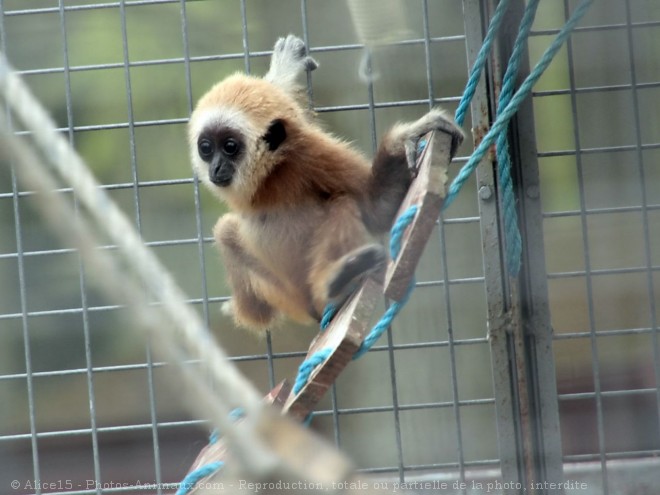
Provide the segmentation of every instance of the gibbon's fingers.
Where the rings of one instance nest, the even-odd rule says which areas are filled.
[[[452,116],[446,111],[440,108],[434,108],[418,120],[407,124],[401,124],[393,129],[393,131],[398,131],[405,148],[408,163],[414,164],[416,158],[418,141],[420,137],[434,130],[439,130],[452,135],[451,157],[464,139],[464,133],[460,127],[455,123]]]

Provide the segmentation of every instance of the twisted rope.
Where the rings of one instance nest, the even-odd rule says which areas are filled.
[[[415,280],[413,279],[407,291],[401,300],[393,302],[389,307],[385,313],[372,329],[353,356],[353,360],[360,358],[363,355],[371,349],[371,348],[384,332],[391,326],[392,322],[408,301],[415,287]]]
[[[339,308],[336,303],[328,303],[325,308],[321,319],[320,326],[321,331],[323,331],[327,328],[337,312]]]
[[[179,483],[179,486],[175,495],[187,495],[194,488],[197,483],[206,477],[211,475],[220,470],[224,465],[224,461],[214,461],[207,464],[203,465],[187,474],[185,478]],[[245,416],[245,411],[241,408],[234,408],[229,414],[229,418],[234,421],[236,421]],[[218,429],[214,429],[209,436],[209,444],[214,444],[218,442],[220,438],[220,433]]]
[[[479,82],[482,73],[485,66],[493,43],[498,32],[506,11],[511,0],[501,0],[496,9],[489,25],[488,30],[470,73],[463,95],[455,113],[455,120],[458,125],[462,127],[470,104],[472,100]]]
[[[409,287],[401,300],[393,302],[389,307],[385,313],[372,329],[353,356],[353,360],[357,359],[367,352],[387,329],[398,314],[408,301],[415,287],[414,277]],[[414,219],[418,211],[417,205],[412,205],[397,219],[390,232],[390,241],[389,245],[391,258],[396,259],[400,252],[403,235],[408,227]]]
[[[326,360],[332,353],[333,349],[331,348],[325,348],[318,351],[311,356],[307,360],[303,361],[299,367],[298,373],[293,388],[294,394],[297,394],[304,386],[307,382],[312,371]]]
[[[224,466],[224,462],[220,461],[214,461],[199,468],[187,474],[185,478],[180,483],[175,495],[187,495],[194,488],[197,483],[206,477],[215,473]]]
[[[417,206],[413,205],[398,219],[392,228],[390,234],[390,241],[389,246],[392,259],[397,257],[401,249],[401,242],[403,234],[408,226],[412,221],[417,212]],[[326,329],[336,314],[339,308],[335,303],[329,303],[324,310],[320,324],[321,332]],[[427,144],[426,139],[420,139],[417,150],[418,156]]]
[[[498,135],[505,129],[510,119],[517,111],[521,103],[530,93],[533,86],[538,80],[552,60],[556,53],[594,0],[583,0],[546,50],[537,64],[512,97],[506,107],[502,109],[489,131],[482,140],[450,186],[442,208],[447,208],[453,201],[465,182],[486,154]]]
[[[528,97],[533,87],[594,0],[582,0],[569,19],[546,50],[539,61],[514,94],[515,76],[538,2],[530,1],[523,17],[519,34],[511,57],[515,67],[507,68],[503,85],[503,93],[506,86],[506,94],[500,96],[497,118],[487,133],[449,187],[443,208],[447,208],[454,200],[464,184],[486,154],[489,148],[495,141],[506,143],[506,134],[509,121],[517,111],[524,99]],[[502,200],[504,212],[507,266],[511,275],[517,275],[520,264],[521,240],[517,225],[517,217],[510,173],[510,161],[506,144],[498,145],[498,162],[500,157],[505,161],[498,168],[499,180],[503,180]],[[456,113],[456,120],[464,119],[466,104],[463,100],[467,100],[468,87],[466,93]],[[472,77],[473,73],[483,70],[486,61],[478,57],[469,79],[479,79]],[[479,55],[483,53],[483,45]],[[522,30],[528,31],[523,35]],[[507,149],[503,153],[500,149]],[[499,154],[506,153],[506,157]],[[498,6],[498,11],[502,2]]]
[[[503,130],[497,137],[496,143],[498,172],[498,184],[501,191],[501,204],[503,212],[505,240],[505,248],[507,268],[510,275],[515,277],[519,273],[522,248],[522,241],[520,231],[518,227],[518,217],[516,207],[516,202],[511,175],[511,162],[507,131]],[[513,97],[515,83],[526,44],[537,9],[540,0],[530,0],[525,9],[516,40],[503,79],[503,83],[498,102],[498,115],[502,108],[506,107]]]

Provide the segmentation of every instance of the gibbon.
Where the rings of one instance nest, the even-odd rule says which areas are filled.
[[[232,296],[223,306],[223,311],[231,315],[238,326],[259,330],[270,328],[282,314],[303,324],[318,321],[328,302],[341,302],[361,279],[384,266],[388,257],[385,249],[371,237],[388,230],[413,178],[406,159],[414,155],[419,137],[436,128],[452,132],[455,148],[463,140],[463,133],[442,110],[433,110],[415,122],[395,125],[382,139],[372,165],[363,155],[313,122],[311,113],[299,102],[302,91],[297,79],[306,71],[314,70],[318,64],[306,54],[304,41],[292,35],[276,41],[269,70],[263,78],[234,74],[212,87],[199,101],[190,119],[189,136],[193,168],[200,179],[233,210],[222,216],[214,227],[214,237],[224,259]]]

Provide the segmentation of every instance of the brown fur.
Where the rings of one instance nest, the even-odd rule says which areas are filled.
[[[214,235],[224,259],[233,295],[229,310],[238,325],[256,329],[268,328],[281,313],[299,322],[307,323],[318,319],[329,300],[328,289],[334,281],[342,281],[361,276],[372,268],[356,265],[354,256],[370,242],[370,234],[382,232],[388,229],[412,179],[406,162],[406,147],[428,128],[414,124],[399,125],[384,137],[373,165],[346,143],[323,131],[314,123],[296,99],[296,87],[290,85],[289,76],[280,85],[274,75],[283,73],[271,67],[267,80],[238,74],[231,76],[213,87],[199,102],[190,122],[190,137],[193,165],[203,182],[228,203],[234,212],[221,217],[214,229]],[[241,135],[244,148],[242,157],[233,164],[235,170],[231,185],[219,187],[209,179],[209,167],[197,153],[197,140],[202,132],[219,135],[219,130],[228,128]],[[299,72],[311,59],[301,58],[300,44],[295,51],[283,45],[301,42],[292,36],[274,46],[281,62]],[[274,121],[282,122],[287,137],[274,149],[270,149],[265,137]]]

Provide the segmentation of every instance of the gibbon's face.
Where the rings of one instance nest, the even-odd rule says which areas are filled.
[[[209,126],[203,130],[197,139],[197,156],[208,166],[208,180],[217,187],[226,187],[231,185],[242,158],[246,152],[246,144],[243,135],[237,130],[227,127],[219,127]]]
[[[218,110],[205,112],[201,119],[201,124],[193,137],[193,161],[200,176],[209,183],[220,188],[227,188],[233,185],[238,189],[246,187],[261,176],[260,172],[267,172],[269,159],[286,138],[286,128],[281,118],[272,120],[266,129],[259,132],[250,126],[247,119],[240,118],[241,113]]]
[[[243,189],[244,175],[248,171],[250,159],[256,155],[255,132],[246,115],[237,109],[224,105],[209,105],[196,109],[191,118],[189,130],[189,138],[191,157],[193,167],[199,179],[213,191],[219,194],[224,198],[233,190],[239,193]]]
[[[223,108],[213,108],[192,115],[190,142],[193,166],[199,178],[213,191],[235,208],[248,208],[252,198],[277,161],[276,152],[286,138],[287,134],[283,121],[277,118],[265,125],[257,125],[243,113],[235,109]]]

